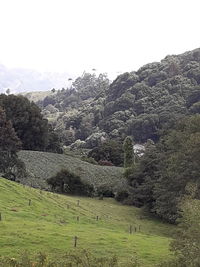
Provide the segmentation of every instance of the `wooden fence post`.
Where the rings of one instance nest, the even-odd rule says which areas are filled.
[[[74,247],[77,247],[77,241],[78,237],[76,235],[74,238]]]

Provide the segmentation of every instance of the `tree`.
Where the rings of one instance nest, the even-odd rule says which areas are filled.
[[[9,88],[6,90],[6,94],[9,95],[11,91]]]
[[[160,175],[155,184],[154,193],[155,202],[153,210],[160,217],[173,223],[175,222],[179,216],[178,210],[178,206],[182,197],[185,193],[185,188],[188,182],[195,182],[200,186],[199,178],[200,168],[200,115],[195,115],[193,116],[189,116],[177,123],[176,128],[170,132],[160,140],[159,147],[160,153],[160,163],[159,167]]]
[[[159,176],[159,154],[157,149],[155,145],[152,141],[148,140],[147,145],[146,143],[145,151],[141,158],[139,158],[137,163],[133,167],[128,169],[125,173],[125,177],[126,177],[128,181],[130,186],[132,186],[132,194],[131,198],[134,205],[139,207],[144,206],[148,208],[151,211],[154,205],[155,200],[153,195],[155,184]]]
[[[105,141],[104,143],[93,149],[88,153],[88,157],[91,157],[95,159],[95,161],[99,162],[100,160],[112,162],[115,166],[122,166],[123,164],[123,148],[121,143],[113,140],[107,140],[109,141]]]
[[[0,105],[5,111],[7,119],[11,121],[17,135],[21,141],[23,149],[34,150],[45,150],[48,144],[48,124],[47,120],[43,119],[40,110],[37,105],[30,101],[26,98],[22,96],[8,95],[0,94]]]
[[[17,153],[21,147],[21,143],[15,132],[14,128],[12,126],[11,122],[6,120],[6,116],[5,113],[1,107],[0,108],[0,171],[4,177],[15,180],[16,176],[15,172],[17,167],[22,167],[22,163],[18,160]]]
[[[134,157],[133,146],[133,142],[131,137],[129,136],[127,136],[124,141],[123,147],[124,149],[124,167],[127,168],[132,166],[134,162]]]
[[[170,245],[170,250],[174,253],[175,257],[173,260],[162,265],[162,266],[175,267],[200,267],[200,232],[199,228],[200,218],[200,200],[195,197],[197,191],[197,186],[193,183],[188,183],[186,187],[187,194],[182,198],[182,202],[178,205],[181,212],[181,218],[178,226],[173,240]]]
[[[93,188],[92,186],[81,181],[80,177],[77,175],[68,170],[64,169],[63,169],[55,175],[47,180],[47,183],[51,186],[52,190],[62,193],[64,193],[76,195],[84,195],[89,196],[92,194]]]

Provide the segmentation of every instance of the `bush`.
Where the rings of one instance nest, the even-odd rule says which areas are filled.
[[[103,184],[97,188],[97,194],[98,196],[109,197],[114,197],[114,193],[113,192],[108,186],[109,185]]]
[[[93,186],[90,185],[81,181],[80,177],[73,173],[68,170],[64,169],[63,169],[54,176],[48,179],[47,182],[51,187],[53,191],[55,191],[61,193],[65,193],[75,195],[80,195],[91,196],[93,192]]]
[[[117,192],[117,194],[115,195],[115,199],[120,202],[122,202],[129,197],[129,195],[127,191],[125,190],[124,190]]]

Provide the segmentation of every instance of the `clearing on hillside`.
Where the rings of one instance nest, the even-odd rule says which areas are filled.
[[[48,253],[49,257],[58,257],[74,247],[74,236],[78,237],[76,249],[88,249],[97,256],[110,256],[114,254],[119,257],[120,262],[124,262],[136,253],[138,258],[142,260],[142,266],[152,266],[171,256],[168,249],[170,238],[169,234],[173,226],[143,216],[140,209],[128,206],[124,206],[118,203],[113,199],[98,200],[93,198],[75,197],[55,194],[26,186],[0,178],[0,210],[1,214],[0,229],[0,256],[18,257],[20,251],[27,250],[32,254],[40,251]]]

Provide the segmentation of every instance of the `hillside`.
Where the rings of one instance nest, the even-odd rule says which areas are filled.
[[[46,117],[51,119],[55,130],[59,133],[64,144],[68,145],[74,142],[78,139],[85,141],[85,146],[89,148],[95,147],[98,142],[94,140],[102,138],[123,140],[128,135],[133,136],[136,142],[142,143],[149,139],[158,140],[162,131],[169,127],[171,127],[176,120],[188,114],[193,114],[200,113],[200,49],[196,49],[179,55],[173,55],[167,56],[160,62],[149,63],[141,67],[139,70],[119,75],[111,84],[105,83],[105,78],[101,80],[88,74],[83,75],[72,84],[72,90],[64,91],[47,98],[40,104]],[[96,89],[102,88],[102,93]],[[87,77],[93,77],[93,79]]]
[[[24,92],[19,94],[22,95],[27,98],[30,100],[28,101],[32,101],[35,102],[43,100],[44,98],[48,96],[53,94],[52,91],[38,91],[34,92]]]
[[[42,251],[48,253],[49,257],[54,259],[61,258],[61,255],[73,248],[74,244],[74,236],[78,236],[77,252],[81,249],[88,249],[98,257],[116,255],[118,256],[121,263],[126,261],[137,252],[137,256],[142,262],[142,266],[154,266],[162,260],[169,257],[168,245],[170,240],[169,235],[171,231],[174,227],[143,216],[140,210],[136,208],[119,204],[112,199],[105,199],[102,201],[95,199],[65,196],[51,193],[35,189],[0,178],[0,210],[2,219],[0,222],[0,264],[2,256],[18,257],[20,252],[26,250],[32,254]],[[130,225],[137,228],[137,232],[129,233]],[[79,206],[76,204],[79,198]],[[76,220],[79,215],[79,221]]]
[[[103,184],[111,188],[117,188],[126,186],[126,181],[123,177],[123,168],[115,167],[100,166],[91,164],[74,157],[62,154],[51,153],[34,151],[20,151],[18,155],[21,160],[25,163],[26,169],[28,173],[28,177],[20,180],[21,182],[34,187],[43,188],[48,188],[45,180],[56,174],[59,171],[64,168],[69,170],[75,173],[81,177],[85,181],[97,187]]]

